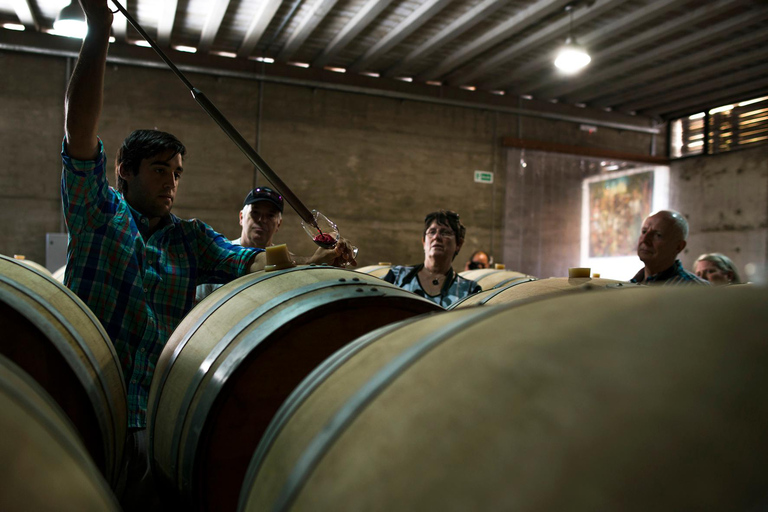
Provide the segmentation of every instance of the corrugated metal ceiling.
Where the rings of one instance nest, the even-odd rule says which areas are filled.
[[[333,76],[335,82],[359,83],[352,78],[362,72],[379,74],[381,85],[403,77],[412,78],[414,91],[428,81],[441,83],[444,89],[475,87],[478,98],[503,91],[506,98],[522,97],[658,119],[663,119],[768,93],[768,2],[763,0],[611,0],[570,1],[560,0],[125,0],[121,3],[174,58],[173,47],[180,45],[197,47],[201,66],[212,66],[210,54],[233,53],[245,65],[255,57],[269,57],[279,64],[306,63],[315,71],[330,67],[346,69],[346,77]],[[0,0],[0,23],[20,23],[27,27],[21,38],[48,31],[62,2],[58,0]],[[569,34],[568,4],[573,6],[573,33],[592,55],[592,63],[576,76],[563,76],[552,67],[553,54]],[[141,38],[118,13],[113,26],[117,45],[131,45]],[[55,48],[58,38],[50,36],[47,44]],[[6,32],[0,29],[0,48]],[[323,73],[314,73],[312,79],[322,79]]]

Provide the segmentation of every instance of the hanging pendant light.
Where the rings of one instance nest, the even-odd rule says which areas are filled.
[[[61,9],[54,22],[53,27],[58,34],[70,37],[83,39],[87,33],[87,26],[84,14],[77,0],[72,0],[69,4]]]
[[[559,49],[554,63],[556,67],[566,74],[574,74],[589,64],[591,58],[584,48],[576,42],[573,32],[572,26],[573,18],[572,6],[570,5],[565,8],[570,14],[570,24],[569,33],[564,46]]]

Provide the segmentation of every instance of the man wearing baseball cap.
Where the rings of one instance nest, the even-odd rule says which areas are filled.
[[[246,197],[239,215],[239,222],[242,228],[240,238],[230,243],[255,248],[265,249],[273,244],[273,237],[280,227],[282,222],[282,214],[284,207],[283,197],[276,191],[268,187],[261,186],[251,190]],[[205,284],[197,287],[196,292],[196,302],[200,302],[204,298],[222,285],[216,284]],[[306,263],[311,259],[291,254],[296,263]]]
[[[264,249],[273,244],[272,238],[281,226],[284,203],[282,196],[269,187],[257,187],[250,191],[246,197],[239,215],[239,222],[242,228],[240,240],[233,242],[244,246]]]

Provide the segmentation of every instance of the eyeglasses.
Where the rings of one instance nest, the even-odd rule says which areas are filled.
[[[451,211],[442,210],[427,214],[424,221],[425,223],[432,219],[437,217],[442,214],[451,219],[458,220],[460,217],[458,213]]]
[[[438,235],[444,238],[454,238],[455,234],[452,230],[431,228],[426,231],[426,236],[430,238],[434,238]]]

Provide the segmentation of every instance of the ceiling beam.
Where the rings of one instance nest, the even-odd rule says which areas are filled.
[[[258,9],[253,18],[242,43],[237,52],[238,57],[247,58],[252,53],[281,4],[282,0],[262,0],[257,3]]]
[[[561,11],[568,4],[570,0],[539,0],[532,5],[520,11],[515,15],[473,41],[463,46],[459,51],[455,52],[437,65],[418,75],[420,80],[433,80],[439,78],[480,54],[538,22],[542,19],[554,13]]]
[[[597,47],[605,40],[616,36],[631,33],[643,25],[654,20],[666,11],[679,4],[679,0],[658,0],[648,5],[640,8],[587,34],[578,37],[578,42],[586,48]],[[520,88],[514,86],[530,80],[528,79],[543,70],[550,74],[553,64],[550,56],[546,55],[516,68],[512,71],[498,77],[483,81],[479,85],[484,89],[492,89],[505,88],[511,85],[517,90]],[[624,41],[609,46],[611,50],[618,46],[624,46]],[[526,92],[520,90],[521,94]]]
[[[343,49],[386,8],[391,4],[393,0],[369,0],[333,39],[311,64],[317,67],[323,67]]]
[[[426,0],[404,20],[374,45],[367,50],[365,54],[349,67],[352,71],[359,71],[367,69],[370,64],[381,56],[390,49],[402,41],[429,20],[452,0]]]
[[[670,92],[665,94],[661,94],[642,100],[634,101],[621,106],[620,110],[626,112],[634,112],[642,110],[652,110],[655,106],[668,104],[688,98],[700,96],[704,93],[729,87],[738,83],[746,83],[755,79],[768,78],[768,63],[758,65],[735,72],[731,72],[714,79],[707,80],[687,87],[677,88]]]
[[[689,98],[688,100],[676,101],[666,105],[661,105],[644,112],[638,112],[639,115],[649,114],[655,117],[661,117],[668,119],[706,110],[737,101],[743,101],[755,97],[765,95],[768,87],[768,77],[763,79],[737,85],[727,89],[722,89],[703,95]]]
[[[444,45],[462,34],[497,11],[504,6],[504,2],[497,0],[484,0],[450,24],[427,41],[416,48],[403,59],[385,71],[382,75],[388,77],[396,76],[402,70],[418,59]]]
[[[475,79],[488,71],[496,69],[505,62],[518,57],[533,49],[536,49],[559,38],[564,42],[565,38],[569,32],[570,18],[567,13],[556,21],[547,24],[540,30],[518,42],[509,46],[505,46],[502,50],[487,58],[483,58],[480,64],[469,69],[461,69],[450,74],[447,81],[453,85],[461,85],[472,84]],[[624,2],[624,0],[597,0],[592,6],[575,12],[573,25],[577,27],[582,24],[590,22],[603,15]]]
[[[166,47],[170,45],[171,36],[175,20],[178,0],[164,0],[159,20],[158,21],[158,45]]]
[[[601,70],[591,69],[589,73],[582,73],[577,79],[531,92],[534,96],[541,98],[561,98],[567,95],[578,97],[577,92],[613,80],[616,76],[620,76],[634,72],[639,68],[657,63],[661,59],[689,50],[723,35],[729,34],[768,16],[768,8],[759,13],[747,12],[740,15],[731,17],[722,22],[708,27],[704,30],[696,30],[686,36],[676,39],[672,42],[643,51],[633,57],[606,64]]]
[[[313,5],[306,14],[295,29],[289,36],[285,44],[276,56],[276,60],[281,61],[285,61],[289,60],[317,27],[339,0],[320,0]]]
[[[720,75],[738,67],[757,62],[766,58],[766,47],[762,46],[746,53],[738,52],[738,48],[731,50],[737,52],[734,57],[724,60],[714,61],[708,49],[698,53],[704,66],[697,66],[690,69],[682,63],[673,67],[681,70],[688,69],[685,73],[675,75],[665,80],[659,80],[639,85],[641,80],[633,80],[634,88],[628,84],[623,93],[615,95],[589,103],[590,106],[599,108],[610,107],[615,110],[636,110],[638,109],[622,107],[627,102],[653,96],[668,90],[694,83],[703,79]],[[749,34],[753,42],[756,32]],[[768,33],[764,33],[763,38],[768,40]]]
[[[670,75],[692,66],[706,65],[716,59],[729,56],[745,48],[753,47],[768,38],[768,34],[763,31],[752,31],[736,39],[723,42],[706,48],[702,50],[673,60],[665,64],[657,65],[643,72],[633,73],[627,78],[613,80],[608,84],[595,86],[598,101],[590,102],[591,106],[606,107],[618,104],[617,102],[604,99],[604,95],[616,92],[623,95],[629,94],[630,98],[636,96],[636,91],[630,94],[627,90],[636,89],[638,83],[651,82]],[[622,102],[627,100],[622,98]]]
[[[32,30],[38,32],[41,30],[40,19],[34,0],[11,0],[12,5],[17,17],[27,30]]]
[[[230,2],[230,0],[212,0],[212,5],[209,12],[202,30],[200,40],[198,44],[198,51],[202,53],[207,53],[210,49],[220,28]]]

